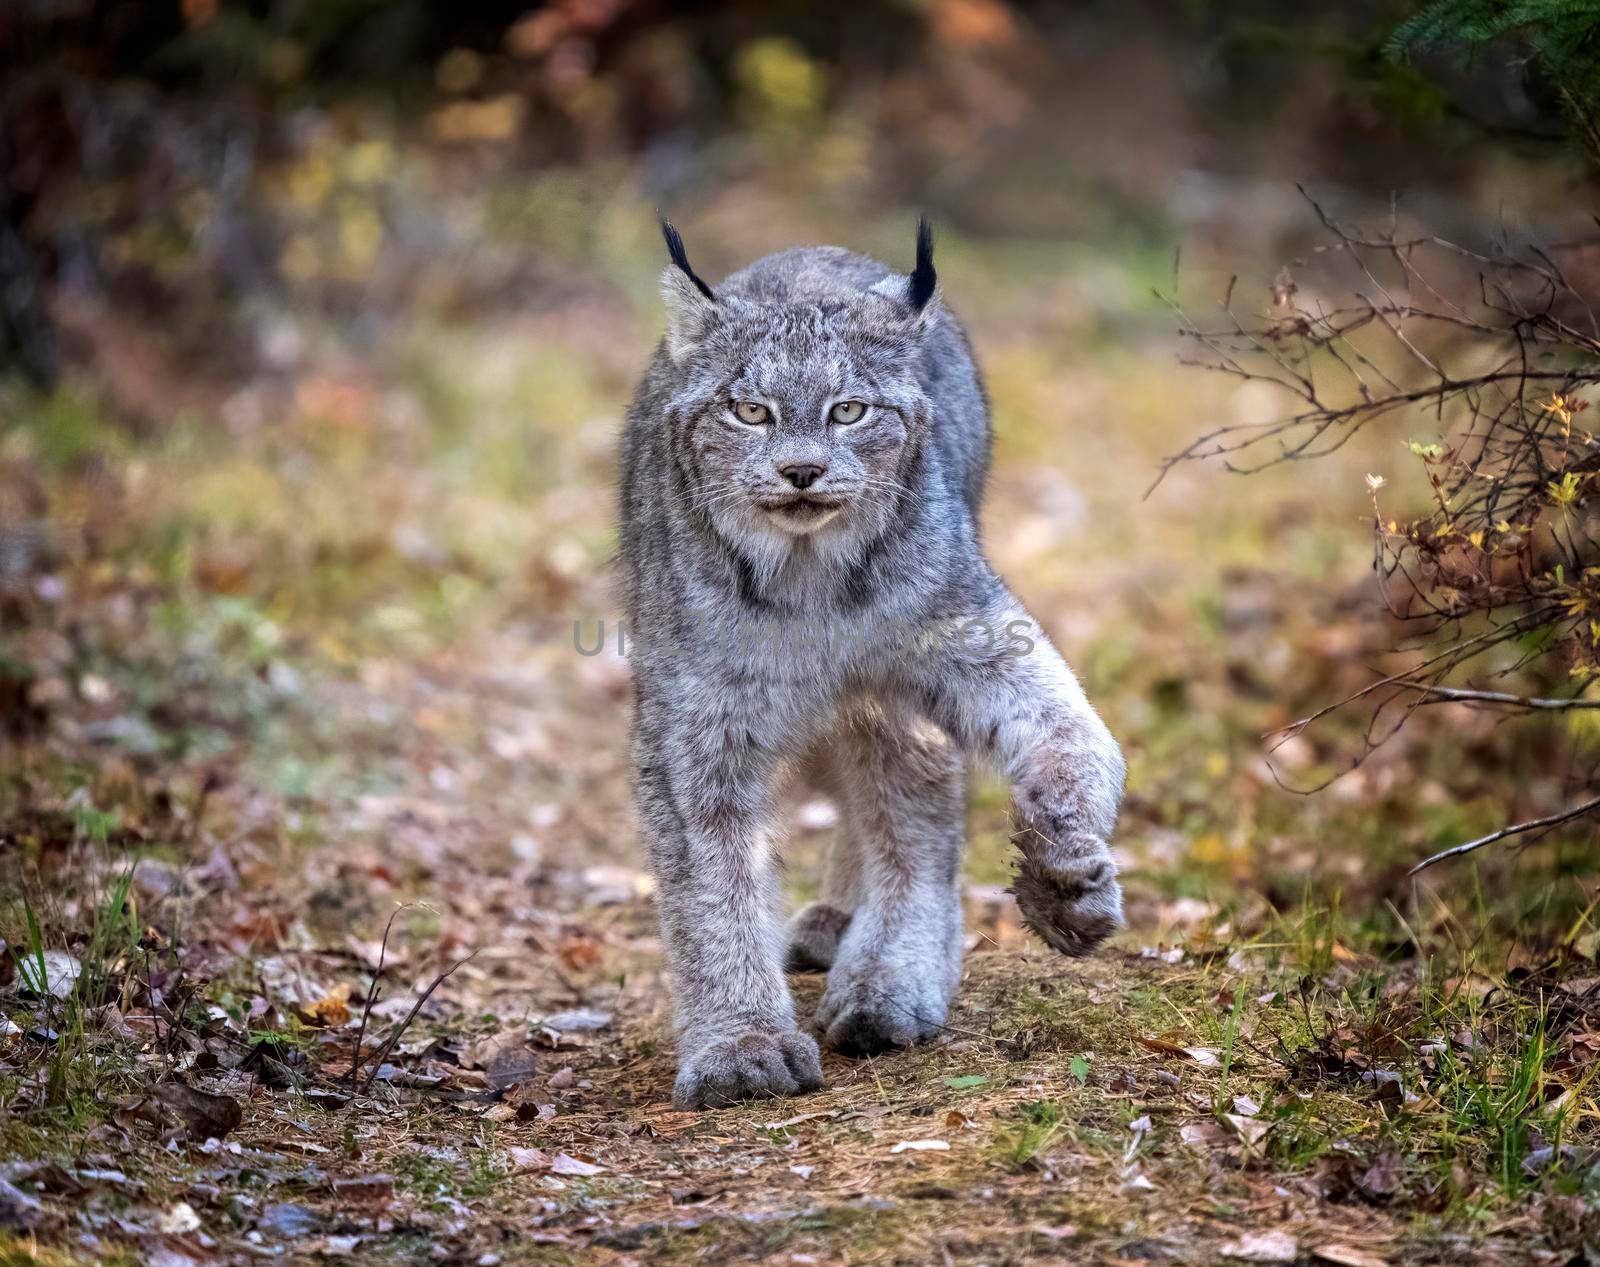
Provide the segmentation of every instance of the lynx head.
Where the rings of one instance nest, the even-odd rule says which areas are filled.
[[[690,486],[690,500],[729,539],[760,542],[780,552],[807,536],[823,549],[881,533],[891,522],[907,490],[905,475],[928,427],[932,407],[916,376],[923,345],[937,318],[931,232],[925,220],[918,225],[916,269],[852,291],[840,275],[827,286],[807,286],[801,272],[817,265],[812,253],[794,253],[796,285],[776,288],[771,303],[755,297],[760,291],[718,294],[692,271],[677,231],[662,223],[672,262],[662,278],[669,318],[665,346],[679,381],[669,410],[673,452]]]

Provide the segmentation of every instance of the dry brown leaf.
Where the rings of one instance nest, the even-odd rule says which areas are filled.
[[[242,1109],[238,1102],[228,1096],[212,1094],[177,1082],[169,1082],[157,1087],[155,1094],[161,1105],[178,1117],[190,1137],[196,1139],[223,1138],[238,1126],[242,1119]]]
[[[351,991],[348,984],[341,984],[323,997],[299,1009],[302,1018],[307,1024],[325,1028],[333,1028],[345,1025],[352,1018],[349,1003]]]
[[[507,1150],[514,1172],[543,1171],[550,1169],[555,1159],[539,1148],[525,1148],[512,1146]]]
[[[1179,1132],[1181,1141],[1190,1147],[1201,1148],[1218,1146],[1228,1141],[1231,1137],[1230,1132],[1221,1124],[1213,1120],[1182,1125]]]
[[[581,971],[593,967],[602,959],[603,945],[597,938],[583,934],[570,934],[563,937],[557,947],[557,955],[568,968],[574,971]]]
[[[1213,1049],[1184,1046],[1176,1039],[1180,1036],[1172,1032],[1154,1036],[1137,1036],[1137,1041],[1146,1048],[1159,1053],[1187,1059],[1203,1067],[1213,1067],[1221,1064],[1219,1053]]]

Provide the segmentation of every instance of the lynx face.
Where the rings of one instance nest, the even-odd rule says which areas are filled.
[[[929,420],[930,404],[915,375],[928,315],[889,294],[868,291],[852,301],[815,304],[762,304],[733,296],[710,300],[671,269],[665,279],[670,315],[668,350],[684,378],[669,412],[674,451],[694,501],[726,538],[779,544],[810,536],[833,545],[883,531],[901,497],[909,495],[904,468]]]

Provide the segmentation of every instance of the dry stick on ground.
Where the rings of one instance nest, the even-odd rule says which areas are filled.
[[[413,904],[408,903],[397,906],[386,923],[380,946],[380,956],[365,999],[360,1023],[353,1046],[350,1068],[342,1080],[353,1084],[356,1074],[362,1063],[361,1050],[372,1009],[376,1002],[382,973],[385,965],[387,944],[394,920],[399,914]]]
[[[1553,827],[1600,810],[1600,796],[1550,816],[1506,827],[1482,837],[1450,848],[1430,856],[1410,869],[1407,876],[1413,876],[1442,861],[1468,853],[1508,838],[1544,828]]]
[[[374,1058],[372,1071],[361,1088],[363,1095],[369,1090],[381,1070],[384,1061],[404,1033],[409,1027],[422,1007],[444,980],[477,955],[475,950],[439,973],[418,998],[406,1016],[380,1048]]]

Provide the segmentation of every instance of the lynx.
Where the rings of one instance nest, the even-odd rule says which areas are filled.
[[[713,288],[692,270],[679,233],[664,221],[666,333],[633,399],[624,436],[621,519],[635,686],[633,744],[637,805],[657,883],[656,898],[674,1001],[678,1065],[673,1102],[687,1109],[806,1092],[822,1085],[818,1042],[797,1023],[785,969],[827,971],[814,1033],[843,1054],[865,1054],[921,1042],[939,1032],[960,977],[963,939],[960,887],[966,762],[993,762],[1011,779],[1020,858],[1013,889],[1028,927],[1065,955],[1084,955],[1122,923],[1122,895],[1108,846],[1125,778],[1121,751],[1063,659],[984,558],[978,520],[991,446],[988,401],[964,331],[941,301],[927,221],[920,222],[909,275],[838,247],[796,248],[761,259]],[[817,902],[783,920],[775,815],[789,779],[810,776],[839,804],[841,821]]]

